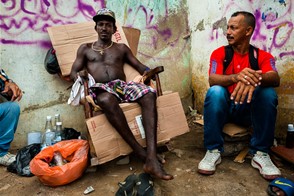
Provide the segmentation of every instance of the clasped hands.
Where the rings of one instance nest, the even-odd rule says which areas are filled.
[[[237,84],[234,90],[231,95],[230,99],[233,100],[234,100],[235,104],[243,104],[247,96],[247,103],[250,103],[252,99],[253,91],[254,93],[255,88],[261,84],[262,76],[262,71],[260,70],[256,70],[258,71],[248,68],[244,68],[240,73],[233,75],[233,81]]]

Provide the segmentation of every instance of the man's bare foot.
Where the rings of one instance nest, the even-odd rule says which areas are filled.
[[[139,153],[136,153],[136,154],[139,158],[145,162],[146,160],[147,154],[146,156],[146,151],[145,150]],[[165,161],[164,156],[163,156],[159,154],[157,154],[157,158],[159,162],[159,163],[164,164],[167,162]]]
[[[143,167],[144,172],[145,172],[151,175],[156,178],[158,178],[164,180],[172,180],[174,177],[171,175],[166,173],[162,167],[162,166],[158,160],[154,160],[146,159],[146,161]]]

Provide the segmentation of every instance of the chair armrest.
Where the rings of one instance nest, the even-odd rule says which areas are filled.
[[[151,69],[145,73],[144,74],[144,82],[145,84],[149,84],[151,79],[154,80],[155,80],[155,76],[164,71],[164,67],[162,66],[158,66],[153,69]]]
[[[87,101],[87,99],[84,104],[83,103],[84,107],[85,117],[88,118],[93,117],[93,113],[92,109],[90,105]],[[86,98],[89,94],[88,84],[88,80],[84,80],[84,85],[83,83],[84,87],[84,97]]]
[[[156,81],[156,84],[157,96],[161,96],[162,95],[162,91],[160,81],[159,76],[158,74],[164,71],[164,67],[162,66],[159,66],[155,67],[156,68],[150,70],[144,74],[144,83],[146,84],[150,84],[150,81],[151,79]]]

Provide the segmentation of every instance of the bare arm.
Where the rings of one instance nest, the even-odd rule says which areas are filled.
[[[280,78],[278,73],[274,71],[270,71],[261,75],[262,79],[261,82],[261,86],[263,86],[278,87],[280,84]]]
[[[260,80],[262,80],[261,71],[262,70],[257,70],[256,72],[255,70],[248,68],[246,68],[237,74],[225,75],[215,74],[211,74],[209,77],[209,82],[210,86],[217,85],[226,86],[224,87],[229,86],[239,82],[241,82],[245,84],[250,85],[256,86],[260,85]]]
[[[124,44],[124,49],[126,53],[125,56],[126,59],[125,59],[127,63],[133,67],[134,67],[142,76],[144,72],[144,70],[145,72],[148,67],[140,62],[133,54],[130,49],[131,48],[129,48],[125,45]]]
[[[252,98],[253,92],[255,89],[257,87],[251,84],[247,84],[239,81],[237,84],[237,85],[231,95],[231,100],[234,100],[236,104],[240,103],[240,104],[244,103],[245,98],[247,97],[247,103],[250,103]],[[277,72],[273,71],[269,71],[269,72],[262,74],[261,75],[260,85],[262,86],[266,86],[275,87],[279,86],[280,80],[280,78]]]
[[[82,70],[83,70],[85,63],[84,65],[85,61],[85,51],[87,47],[86,44],[82,44],[79,48],[77,52],[77,56],[74,62],[71,70],[70,77],[72,80],[76,80],[77,76],[77,73]]]
[[[212,86],[217,85],[224,86],[224,87],[232,85],[238,81],[234,79],[234,75],[236,74],[229,75],[213,74],[212,73],[209,77],[209,85]]]

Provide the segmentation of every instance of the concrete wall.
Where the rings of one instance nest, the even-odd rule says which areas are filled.
[[[51,44],[46,28],[50,26],[89,21],[98,9],[106,6],[116,12],[117,19],[123,26],[129,26],[141,29],[142,35],[140,41],[140,45],[138,57],[142,62],[151,67],[159,65],[164,65],[165,71],[162,75],[162,81],[163,90],[171,90],[180,92],[183,102],[190,103],[192,98],[192,92],[190,88],[191,81],[189,72],[190,52],[188,41],[182,38],[188,31],[187,10],[185,1],[178,0],[172,1],[146,0],[142,1],[112,0],[107,1],[99,0],[79,0],[59,1],[47,0],[35,1],[21,0],[19,1],[1,1],[0,11],[1,45],[1,65],[6,71],[19,85],[25,93],[20,103],[21,109],[21,114],[19,123],[14,142],[12,144],[12,148],[18,148],[26,145],[26,139],[27,133],[34,130],[43,131],[45,124],[46,116],[60,113],[63,123],[65,127],[72,127],[79,131],[85,132],[86,128],[83,111],[83,107],[73,107],[66,104],[70,91],[71,83],[63,81],[56,75],[50,75],[45,69],[43,64],[46,53]],[[177,13],[181,13],[178,17]]]
[[[294,123],[294,84],[293,80],[294,76],[294,35],[293,31],[294,13],[294,2],[290,0],[284,1],[277,1],[273,0],[265,1],[240,0],[236,1],[230,0],[218,0],[220,1],[211,0],[203,1],[200,6],[198,1],[189,0],[187,5],[189,9],[188,19],[191,31],[191,50],[192,86],[195,98],[196,107],[199,111],[203,111],[203,104],[206,92],[208,88],[208,78],[209,58],[212,51],[222,45],[226,45],[227,41],[225,36],[226,30],[226,25],[232,13],[241,10],[246,10],[254,13],[257,20],[255,31],[252,38],[252,44],[271,53],[276,58],[276,65],[281,77],[281,85],[277,90],[279,98],[278,115],[276,127],[276,137],[285,138],[288,123]]]
[[[65,126],[74,128],[79,131],[86,131],[82,107],[71,107],[66,104],[69,95],[71,83],[63,81],[56,75],[51,75],[46,72],[43,63],[46,52],[51,44],[46,28],[50,26],[89,21],[98,9],[106,6],[116,12],[117,20],[123,25],[141,29],[141,34],[138,57],[142,62],[152,67],[162,64],[165,68],[165,72],[161,75],[163,90],[179,91],[185,110],[194,104],[196,109],[202,112],[204,96],[208,87],[207,77],[209,57],[212,50],[226,43],[225,32],[227,20],[234,11],[243,9],[253,12],[257,18],[257,28],[252,40],[255,45],[272,53],[277,58],[277,67],[282,77],[282,85],[278,88],[279,98],[278,135],[283,134],[287,123],[293,122],[293,55],[293,12],[294,7],[291,1],[279,1],[271,0],[264,3],[257,3],[264,1],[241,0],[237,1],[225,0],[212,0],[202,1],[188,0],[143,0],[139,1],[117,0],[79,0],[59,1],[47,0],[33,1],[23,0],[17,1],[1,1],[0,12],[0,26],[1,30],[0,43],[1,65],[6,71],[19,85],[25,92],[23,99],[20,103],[21,113],[19,124],[12,147],[17,148],[26,145],[26,136],[28,132],[35,130],[43,131],[46,116],[60,113]]]

